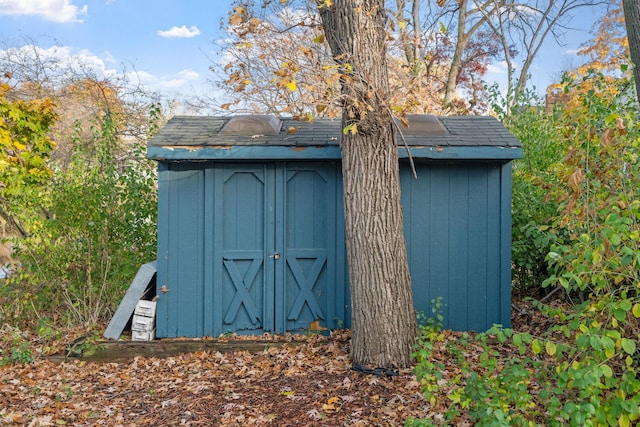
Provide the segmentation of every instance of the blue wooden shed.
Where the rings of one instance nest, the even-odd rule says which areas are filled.
[[[158,232],[156,337],[181,337],[216,336],[229,332],[257,334],[267,332],[281,333],[308,329],[313,321],[328,329],[350,327],[350,304],[345,246],[339,139],[342,132],[339,121],[320,119],[310,123],[261,115],[226,117],[173,117],[148,144],[148,158],[158,161]],[[416,311],[431,314],[431,300],[442,298],[445,327],[456,330],[484,330],[496,323],[510,326],[511,296],[511,160],[522,157],[521,143],[492,117],[440,117],[417,115],[409,117],[409,127],[400,127],[399,147],[404,224]],[[418,177],[413,179],[407,153],[411,153]]]

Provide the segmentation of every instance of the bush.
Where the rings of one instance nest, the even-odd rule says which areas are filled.
[[[30,235],[15,242],[22,265],[20,273],[3,285],[2,295],[16,302],[10,312],[5,312],[14,322],[28,317],[35,318],[45,315],[65,324],[88,327],[107,319],[114,310],[139,266],[155,258],[156,236],[156,197],[154,168],[144,157],[142,145],[135,145],[126,150],[120,150],[114,123],[107,114],[95,127],[93,144],[76,143],[76,150],[67,169],[55,171],[53,183],[42,191],[38,204],[40,211],[27,222]]]
[[[542,100],[533,93],[528,92],[519,97],[514,115],[508,116],[504,115],[504,109],[499,106],[505,101],[498,101],[497,87],[491,91],[493,100],[493,107],[505,125],[523,144],[523,158],[514,162],[513,167],[512,228],[512,241],[513,283],[516,288],[526,290],[537,289],[548,276],[547,264],[545,258],[549,251],[554,236],[550,235],[548,226],[552,221],[557,211],[557,204],[548,191],[559,183],[556,173],[562,163],[564,146],[561,141],[562,136],[557,125],[560,110],[547,111]]]

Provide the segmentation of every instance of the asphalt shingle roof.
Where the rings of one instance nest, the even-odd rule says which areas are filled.
[[[312,122],[302,122],[288,118],[281,118],[282,125],[279,132],[274,135],[255,134],[251,135],[221,134],[220,131],[232,117],[216,116],[174,116],[149,143],[149,147],[188,147],[192,149],[199,147],[266,146],[338,146],[342,132],[340,120],[318,119]],[[431,132],[423,134],[417,134],[411,131],[411,116],[409,119],[410,127],[403,132],[404,138],[409,146],[418,147],[491,147],[520,148],[521,144],[497,119],[487,116],[438,117],[445,132]],[[402,139],[398,137],[398,145],[403,144]],[[416,121],[421,119],[417,116]]]

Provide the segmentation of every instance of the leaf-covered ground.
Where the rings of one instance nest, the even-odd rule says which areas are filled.
[[[348,355],[349,337],[346,331],[327,337],[310,337],[301,345],[286,345],[252,354],[247,352],[226,353],[198,352],[168,358],[138,357],[125,363],[98,363],[76,360],[56,363],[40,357],[32,363],[0,366],[0,425],[102,425],[115,426],[202,425],[238,426],[266,424],[280,426],[402,426],[409,417],[437,417],[441,408],[431,408],[422,395],[419,384],[410,369],[399,370],[399,376],[377,377],[352,370]],[[448,364],[445,378],[456,374],[457,368],[450,361],[441,360]],[[446,332],[449,339],[456,339],[456,333]],[[459,425],[465,425],[465,419],[459,419]]]

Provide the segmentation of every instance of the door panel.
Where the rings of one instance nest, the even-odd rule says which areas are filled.
[[[225,166],[222,181],[222,231],[222,252],[215,265],[221,272],[221,303],[218,307],[222,315],[222,332],[239,331],[252,331],[259,332],[264,330],[265,309],[270,311],[265,305],[265,298],[274,281],[265,272],[265,250],[267,243],[266,225],[268,175],[265,166]]]
[[[325,327],[331,313],[327,313],[328,307],[329,277],[335,277],[335,252],[328,249],[334,245],[336,196],[335,179],[335,166],[330,164],[310,164],[288,164],[286,172],[284,217],[285,249],[286,261],[284,279],[285,308],[284,312],[287,331],[309,328],[311,322],[318,321]]]
[[[269,164],[235,164],[219,165],[223,172],[217,172],[216,184],[217,192],[214,220],[217,225],[214,235],[222,236],[214,251],[213,274],[213,287],[220,280],[220,292],[214,304],[218,312],[213,316],[214,332],[278,333],[309,328],[312,321],[319,321],[322,326],[330,326],[327,322],[335,317],[335,309],[327,307],[335,287],[335,256],[336,226],[336,166],[331,164],[297,163],[273,163]]]

